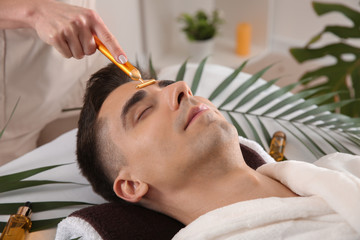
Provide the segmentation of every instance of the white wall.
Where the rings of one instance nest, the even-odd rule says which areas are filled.
[[[97,5],[99,14],[114,34],[130,58],[134,59],[136,54],[142,56],[151,53],[153,60],[162,66],[181,62],[187,58],[185,34],[181,32],[179,22],[175,19],[183,12],[193,12],[199,9],[210,11],[216,8],[221,10],[225,13],[226,24],[222,25],[220,39],[226,39],[229,46],[218,51],[230,51],[223,56],[230,59],[229,63],[237,60],[236,55],[232,56],[235,43],[235,27],[238,22],[246,21],[251,23],[253,28],[253,44],[262,46],[260,50],[278,52],[288,54],[289,47],[300,47],[305,45],[309,39],[322,30],[327,24],[351,24],[342,14],[332,13],[320,17],[315,14],[311,4],[312,0],[258,0],[254,1],[248,0],[130,0],[98,0]],[[324,2],[333,2],[342,3],[359,10],[359,0],[318,0]],[[338,39],[328,34],[322,40],[321,44]],[[360,45],[357,39],[354,44]],[[234,65],[238,65],[237,61]]]
[[[235,48],[235,44],[236,28],[237,24],[243,22],[247,22],[251,24],[252,30],[252,44],[259,46],[264,46],[268,44],[269,38],[269,32],[268,32],[271,28],[271,10],[272,0],[258,0],[254,1],[246,0],[216,0],[216,8],[222,11],[224,15],[226,23],[221,27],[221,33],[220,38],[225,38],[231,41]]]
[[[142,40],[141,25],[140,11],[139,4],[139,0],[133,0],[129,1],[123,0],[97,0],[96,5],[97,11],[109,29],[113,33],[131,61],[135,60],[135,54],[141,54],[143,50]]]
[[[272,40],[272,50],[287,53],[290,47],[302,47],[314,36],[322,30],[323,30],[326,25],[347,25],[351,26],[352,22],[341,14],[337,13],[330,13],[318,17],[312,7],[312,0],[274,0]],[[318,2],[328,2],[341,3],[355,9],[360,10],[359,1],[357,0],[346,0],[342,1],[338,0],[318,0]],[[337,41],[337,37],[328,34],[318,43],[322,45],[333,41]],[[359,45],[360,41],[358,39],[355,44]]]

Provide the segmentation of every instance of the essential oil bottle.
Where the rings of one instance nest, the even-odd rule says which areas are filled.
[[[32,213],[31,204],[30,202],[26,202],[24,206],[21,206],[18,210],[16,214],[10,216],[9,220],[2,233],[0,237],[0,240],[24,240],[26,236],[31,228],[32,223],[30,218]]]
[[[282,161],[284,158],[284,152],[286,141],[286,137],[285,133],[281,132],[282,131],[278,131],[274,133],[270,144],[270,148],[269,152],[270,156],[274,158],[275,161]]]

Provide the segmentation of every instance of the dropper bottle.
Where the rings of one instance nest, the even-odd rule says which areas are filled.
[[[285,133],[281,131],[278,131],[274,133],[270,144],[270,148],[269,152],[270,156],[274,158],[275,161],[279,162],[284,160],[284,153],[286,142],[286,137]]]
[[[0,240],[24,240],[26,236],[30,230],[32,225],[31,219],[30,219],[32,211],[30,202],[26,202],[24,206],[21,206],[18,210],[16,214],[10,216],[10,217],[0,237]]]

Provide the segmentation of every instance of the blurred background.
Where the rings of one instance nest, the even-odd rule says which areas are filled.
[[[258,0],[254,1],[244,0],[134,0],[130,1],[124,0],[97,1],[98,12],[117,38],[132,61],[137,57],[140,61],[151,54],[155,69],[159,69],[172,64],[182,64],[189,56],[187,49],[188,42],[185,35],[181,30],[182,25],[177,20],[180,14],[186,12],[191,14],[201,9],[209,13],[215,9],[219,10],[221,17],[225,19],[225,23],[219,26],[219,34],[215,39],[214,50],[208,62],[236,68],[245,60],[251,59],[244,72],[253,73],[272,63],[276,63],[265,75],[263,79],[267,80],[277,77],[282,77],[277,84],[281,86],[297,81],[305,71],[315,68],[324,62],[315,61],[310,63],[298,64],[289,53],[289,47],[303,47],[315,35],[324,29],[327,24],[352,25],[350,21],[342,15],[334,12],[320,17],[314,12],[311,0]],[[251,35],[251,49],[248,55],[240,56],[235,53],[236,41],[236,25],[244,22],[250,24],[252,30]],[[359,0],[319,0],[315,2],[338,3],[346,5],[356,10],[360,9]],[[322,45],[335,41],[336,37],[330,34],[325,34],[319,44]],[[360,39],[352,43],[360,48]],[[332,60],[327,58],[319,60],[327,62]]]

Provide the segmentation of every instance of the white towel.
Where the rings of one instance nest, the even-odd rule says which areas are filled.
[[[266,164],[260,167],[258,171],[270,177],[278,180],[290,188],[296,193],[302,196],[307,196],[316,195],[322,197],[333,210],[339,214],[357,231],[360,237],[360,176],[356,176],[348,172],[344,172],[348,165],[356,169],[360,169],[360,156],[354,156],[350,159],[348,154],[335,153],[326,156],[319,160],[322,167],[316,166],[317,162],[310,164],[304,162],[292,161],[287,161],[276,164]],[[334,170],[326,169],[327,166],[331,166]],[[335,168],[335,163],[339,167]]]
[[[60,222],[57,230],[55,240],[65,240],[76,239],[78,238],[84,240],[102,240],[102,238],[98,233],[93,227],[93,226],[86,221],[80,218],[76,217],[72,217],[70,216]]]
[[[292,161],[266,164],[258,168],[259,172],[278,180],[300,195],[308,197],[282,198],[266,198],[241,202],[217,209],[201,216],[179,232],[173,239],[177,240],[184,239],[233,239],[360,239],[360,179],[353,173],[346,173],[347,165],[358,168],[360,164],[360,157],[353,156],[350,161],[349,155],[337,153],[323,157],[320,161],[322,168],[308,163]],[[333,170],[336,165],[340,165],[340,171],[325,169],[328,164]],[[333,161],[338,161],[335,165]]]

